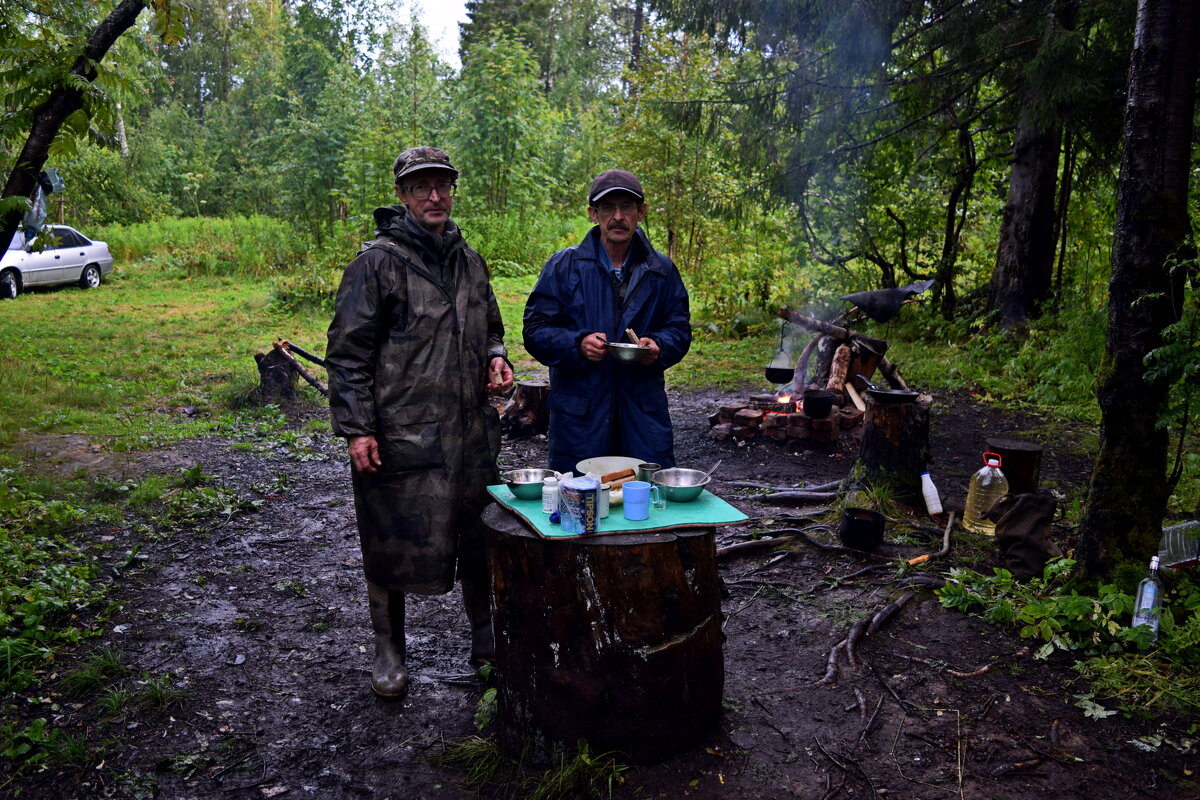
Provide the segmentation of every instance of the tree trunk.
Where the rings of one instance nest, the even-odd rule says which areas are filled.
[[[64,82],[51,92],[48,98],[35,110],[31,131],[1,193],[0,198],[19,197],[30,197],[37,182],[37,178],[47,159],[49,149],[66,119],[82,107],[82,92]],[[75,62],[70,72],[83,78],[89,82],[94,81],[98,73],[97,67],[117,38],[133,25],[145,5],[144,0],[123,0],[97,27],[87,41],[83,54]],[[4,215],[0,229],[0,252],[6,251],[19,224],[24,211],[14,210]]]
[[[921,473],[926,470],[930,457],[929,432],[929,418],[932,401],[931,396],[922,394],[914,402],[900,403],[879,403],[868,393],[863,397],[866,407],[863,434],[856,467],[861,467],[864,478],[869,482],[889,485],[896,499],[915,504],[922,501]]]
[[[1147,379],[1144,357],[1162,343],[1161,332],[1181,314],[1183,269],[1171,270],[1170,257],[1182,249],[1190,232],[1187,201],[1196,80],[1200,8],[1193,0],[1140,0],[1138,10],[1126,108],[1108,305],[1109,327],[1098,383],[1098,398],[1101,411],[1100,446],[1083,515],[1077,556],[1086,575],[1105,578],[1118,563],[1128,559],[1143,560],[1156,551],[1169,491],[1167,484],[1168,432],[1156,425],[1167,403],[1170,386],[1166,379]]]
[[[1031,107],[1036,100],[1036,88],[1031,88],[1019,118],[1007,201],[1003,217],[988,309],[999,312],[1001,325],[1006,328],[1023,328],[1029,317],[1036,317],[1040,304],[1049,297],[1055,251],[1054,208],[1061,130],[1058,126],[1044,128],[1038,125]]]
[[[638,763],[654,762],[686,750],[714,728],[720,715],[724,672],[720,587],[715,552],[714,527],[559,539],[543,539],[497,503],[484,511],[492,583],[499,713],[499,741],[508,753],[543,764],[584,738],[597,754],[615,749]]]

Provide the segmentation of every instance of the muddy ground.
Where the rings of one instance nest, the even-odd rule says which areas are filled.
[[[376,699],[368,685],[370,635],[346,462],[340,441],[318,437],[302,451],[210,437],[111,470],[199,465],[219,483],[262,506],[218,515],[164,538],[134,524],[85,531],[109,542],[121,606],[101,635],[61,660],[26,713],[108,745],[102,763],[47,772],[5,784],[0,795],[45,798],[391,798],[395,800],[509,796],[503,787],[464,788],[462,774],[430,763],[447,745],[476,733],[472,719],[485,687],[467,669],[468,642],[458,594],[411,599],[408,628],[413,687],[402,704]],[[833,684],[813,686],[826,674],[828,655],[852,623],[879,608],[893,595],[896,561],[939,548],[940,539],[893,521],[878,559],[798,545],[783,558],[763,550],[723,559],[726,675],[721,723],[696,747],[658,765],[631,766],[613,792],[616,798],[1007,798],[1077,797],[1092,800],[1196,797],[1197,753],[1180,720],[1092,719],[1074,703],[1087,688],[1076,680],[1067,658],[1014,656],[1027,644],[975,618],[945,610],[923,590],[887,626],[861,641],[857,670],[844,665]],[[827,449],[786,450],[775,443],[717,442],[707,435],[707,415],[738,395],[709,392],[672,395],[679,463],[703,468],[723,459],[713,490],[751,516],[751,523],[719,530],[718,547],[789,525],[818,509],[769,506],[734,481],[810,486],[845,477],[858,449],[853,438]],[[1042,487],[1068,491],[1087,482],[1089,432],[981,407],[964,395],[938,398],[933,415],[931,468],[951,506],[960,503],[987,436],[1009,435],[1043,443]],[[165,710],[105,718],[96,706],[55,690],[55,681],[101,644],[119,649],[137,675],[166,676],[187,694]],[[967,559],[986,571],[988,548],[957,533],[951,556],[922,568],[938,576]],[[543,465],[545,440],[504,441],[503,467]],[[114,568],[136,544],[142,558],[118,573]],[[1055,529],[1056,540],[1067,549],[1073,544],[1069,530]],[[837,580],[881,562],[892,567]],[[298,431],[310,411],[293,410]]]

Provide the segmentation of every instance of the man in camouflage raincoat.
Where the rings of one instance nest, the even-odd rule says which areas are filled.
[[[370,685],[382,697],[403,697],[408,687],[404,633],[404,593],[435,594],[451,590],[457,567],[472,633],[472,662],[478,664],[493,656],[488,574],[478,518],[488,499],[485,486],[500,482],[496,465],[500,442],[499,417],[486,393],[507,391],[514,379],[503,342],[504,326],[482,257],[467,245],[450,216],[457,173],[445,151],[418,146],[399,155],[393,168],[399,205],[376,209],[377,236],[346,268],[337,294],[335,314],[328,332],[327,362],[333,430],[348,439],[356,511],[376,647]]]

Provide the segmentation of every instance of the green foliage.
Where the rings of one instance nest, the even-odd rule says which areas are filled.
[[[209,275],[248,276],[261,277],[290,271],[301,256],[300,242],[290,227],[281,221],[263,216],[222,219],[200,217],[171,219],[98,229],[93,235],[108,242],[117,262],[126,263],[152,256],[161,256],[165,265],[187,278]]]
[[[559,250],[579,243],[590,226],[582,206],[571,213],[556,214],[548,213],[541,216],[535,222],[515,214],[487,214],[464,217],[459,220],[464,237],[485,259],[493,275],[511,277],[523,275],[537,275],[548,258]]]
[[[453,158],[463,174],[462,206],[464,211],[475,213],[504,213],[510,209],[522,217],[535,215],[546,207],[545,176],[537,159],[529,157],[544,145],[547,132],[543,123],[548,107],[537,77],[537,66],[526,47],[503,33],[498,33],[486,45],[472,48],[456,87],[456,104],[459,111],[453,126]]]
[[[997,626],[1013,629],[1019,636],[1043,642],[1036,655],[1043,659],[1056,650],[1074,652],[1078,659],[1074,668],[1090,680],[1096,694],[1124,700],[1126,710],[1156,708],[1191,714],[1200,708],[1200,681],[1193,676],[1200,657],[1200,588],[1187,574],[1163,577],[1168,581],[1158,639],[1154,650],[1146,626],[1127,627],[1135,599],[1116,585],[1100,584],[1093,593],[1081,593],[1063,585],[1075,561],[1064,558],[1049,561],[1042,577],[1018,584],[1007,570],[996,568],[992,576],[983,576],[968,570],[952,570],[950,581],[936,593],[945,607],[978,614]]]
[[[445,750],[430,759],[434,764],[461,770],[466,784],[471,787],[488,786],[496,790],[498,796],[519,797],[528,800],[603,800],[611,797],[616,786],[623,782],[623,774],[629,767],[618,762],[613,753],[593,754],[586,740],[579,740],[574,752],[559,752],[557,765],[544,771],[532,771],[509,759],[492,739],[474,736],[459,742],[449,744]]]

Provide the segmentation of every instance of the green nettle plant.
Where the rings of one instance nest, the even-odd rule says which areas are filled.
[[[1194,675],[1200,658],[1200,588],[1187,573],[1170,576],[1156,643],[1151,641],[1147,626],[1128,627],[1135,599],[1115,585],[1099,584],[1094,596],[1064,587],[1075,562],[1069,557],[1049,561],[1042,576],[1021,584],[1005,569],[995,568],[991,577],[963,569],[952,570],[948,584],[937,592],[943,606],[969,613],[978,613],[994,625],[1014,629],[1019,636],[1043,642],[1034,656],[1045,659],[1057,650],[1073,653],[1079,659],[1074,668],[1090,681],[1096,693],[1121,700],[1127,713],[1145,712],[1153,708],[1184,713],[1200,711],[1200,679]]]

